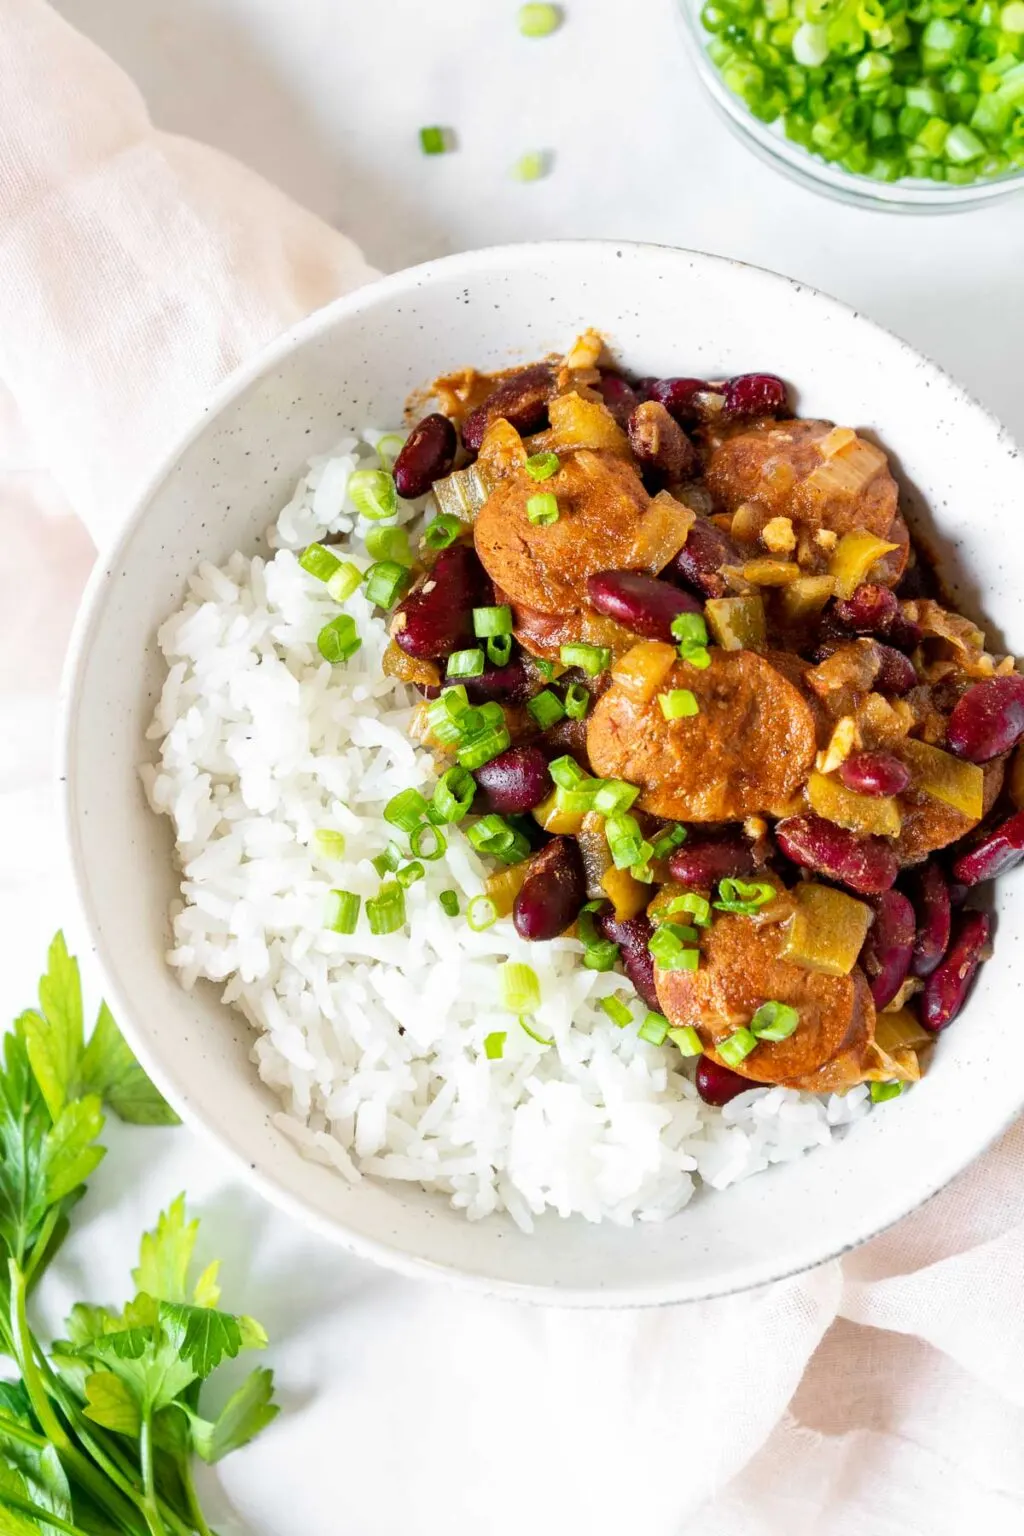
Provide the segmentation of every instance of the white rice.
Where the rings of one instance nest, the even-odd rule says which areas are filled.
[[[346,494],[351,470],[376,465],[374,431],[314,460],[268,536],[276,554],[268,561],[236,552],[222,569],[203,563],[191,579],[186,603],[158,631],[169,671],[149,734],[160,755],[140,770],[152,808],[174,820],[183,898],[172,909],[173,946],[167,957],[186,988],[211,979],[254,1029],[253,1062],[284,1105],[276,1121],[307,1154],[354,1182],[366,1175],[411,1182],[446,1195],[473,1220],[504,1209],[526,1231],[544,1210],[619,1223],[667,1218],[688,1203],[698,1178],[717,1189],[828,1142],[834,1131],[869,1110],[867,1089],[825,1099],[778,1088],[751,1090],[718,1111],[701,1103],[679,1051],[639,1041],[635,1025],[618,1029],[598,1005],[612,994],[644,1012],[623,976],[582,969],[578,943],[524,944],[507,918],[481,934],[441,910],[437,895],[450,887],[465,901],[482,890],[487,869],[459,831],[452,831],[447,852],[407,894],[408,926],[399,933],[374,939],[362,915],[356,934],[344,937],[322,927],[331,888],[372,896],[380,883],[369,862],[396,834],[380,813],[397,790],[432,783],[432,761],[409,737],[416,695],[381,671],[386,625],[359,592],[344,605],[357,622],[363,646],[345,667],[326,664],[315,647],[318,630],[339,611],[321,583],[301,570],[295,552],[326,532],[352,534],[347,553],[365,566],[364,528]],[[500,1005],[499,967],[507,960],[527,961],[539,976],[543,1000],[533,1027],[554,1045],[538,1045]],[[313,839],[317,828],[343,832],[345,858],[325,860]],[[507,1035],[502,1059],[487,1060],[483,1040],[494,1031]],[[424,509],[402,505],[401,521],[418,520]]]

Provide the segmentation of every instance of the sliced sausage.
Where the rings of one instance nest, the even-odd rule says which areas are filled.
[[[797,1008],[801,1021],[787,1040],[762,1043],[733,1070],[756,1081],[786,1084],[812,1073],[851,1049],[865,1053],[874,1033],[875,1012],[866,978],[857,967],[850,976],[833,977],[811,972],[780,957],[785,927],[776,923],[757,923],[742,915],[721,915],[701,936],[701,964],[696,972],[655,970],[655,983],[664,1014],[674,1026],[693,1025],[700,1034],[706,1050],[716,1060],[715,1044],[746,1024],[764,1001],[775,1000]]]
[[[598,776],[619,778],[641,787],[640,808],[662,817],[690,822],[725,822],[762,814],[781,815],[813,767],[816,748],[815,717],[799,689],[767,658],[749,651],[728,652],[712,649],[710,666],[702,671],[679,662],[663,684],[663,690],[688,689],[697,697],[699,714],[668,722],[656,698],[643,704],[615,683],[595,705],[588,728],[588,754]]]
[[[899,796],[902,824],[900,836],[895,845],[901,863],[908,865],[920,863],[932,853],[957,841],[979,824],[955,808],[912,787]],[[984,765],[983,814],[987,814],[1001,791],[1004,775],[1004,760],[1000,758]]]

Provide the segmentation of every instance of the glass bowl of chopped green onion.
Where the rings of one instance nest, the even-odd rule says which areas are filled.
[[[957,211],[1005,197],[1024,186],[1024,0],[922,0],[908,8],[902,0],[678,0],[685,35],[701,80],[731,126],[764,159],[806,185],[847,201],[895,211]]]

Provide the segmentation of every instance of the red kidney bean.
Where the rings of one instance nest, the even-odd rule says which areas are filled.
[[[411,656],[422,659],[443,657],[460,648],[474,644],[472,609],[476,606],[485,606],[493,601],[493,589],[473,548],[466,543],[457,543],[440,553],[431,568],[397,608],[391,631],[398,646]]]
[[[884,633],[899,613],[898,601],[894,593],[888,588],[876,583],[863,583],[856,588],[849,599],[837,600],[834,605],[834,615],[839,624],[845,629],[858,634]]]
[[[554,386],[552,370],[547,364],[537,364],[518,371],[507,378],[473,411],[466,417],[462,427],[463,444],[472,452],[478,451],[488,427],[499,418],[505,419],[523,435],[540,429],[546,424],[548,403]]]
[[[580,764],[589,774],[592,770],[586,747],[588,730],[587,719],[577,720],[566,717],[547,729],[539,739],[538,745],[549,761],[568,754],[575,757]]]
[[[742,418],[764,416],[777,416],[789,412],[786,384],[777,376],[759,373],[752,373],[735,377],[726,383],[724,412],[727,417]]]
[[[520,655],[505,666],[488,668],[478,677],[461,679],[467,691],[467,698],[471,704],[478,705],[493,700],[504,704],[525,703],[537,690],[536,685],[524,659]]]
[[[879,692],[902,696],[916,686],[918,679],[913,664],[908,657],[891,645],[875,642],[880,658],[880,669],[874,685]]]
[[[645,398],[659,402],[679,423],[696,423],[702,419],[700,397],[709,391],[710,387],[706,381],[692,378],[674,377],[646,381]]]
[[[452,468],[457,448],[457,435],[453,423],[439,412],[424,418],[414,427],[395,461],[393,472],[396,488],[401,498],[412,500],[427,494],[435,480],[443,478]]]
[[[598,387],[605,404],[619,425],[625,430],[630,416],[640,402],[641,397],[623,376],[614,372],[602,370]]]
[[[655,471],[664,482],[670,483],[693,477],[699,463],[697,451],[678,423],[659,401],[647,401],[638,405],[629,417],[627,428],[631,449],[642,467]]]
[[[669,867],[672,878],[682,885],[709,888],[721,878],[740,878],[753,873],[755,866],[752,846],[740,831],[691,837],[669,857]]]
[[[695,588],[706,597],[722,597],[728,588],[719,568],[724,564],[740,563],[740,556],[730,536],[706,518],[698,516],[690,530],[685,544],[662,574]]]
[[[951,927],[951,892],[943,871],[937,862],[931,860],[915,871],[911,878],[911,893],[917,916],[917,930],[911,967],[916,976],[925,978],[933,972],[948,947]]]
[[[874,900],[875,916],[861,953],[861,963],[868,977],[876,1009],[881,1011],[896,997],[910,969],[916,932],[915,910],[908,898],[899,891],[889,889]]]
[[[560,836],[553,839],[531,861],[528,874],[514,901],[513,918],[516,930],[522,938],[533,941],[548,941],[565,932],[577,918],[586,898],[586,881],[579,846],[573,838]]]
[[[603,935],[620,946],[620,956],[625,972],[643,1001],[651,1010],[660,1011],[661,1005],[657,995],[654,976],[655,966],[648,946],[654,931],[653,925],[645,912],[627,921],[616,921],[610,912],[599,916],[598,922]]]
[[[840,766],[838,772],[842,783],[852,791],[872,796],[890,796],[900,794],[909,787],[912,775],[906,765],[902,761],[891,754],[879,751],[863,751],[850,755]]]
[[[965,1002],[979,965],[988,957],[991,926],[989,918],[984,912],[970,911],[962,914],[957,922],[949,948],[943,960],[928,978],[921,999],[920,1015],[922,1024],[931,1031],[938,1032],[947,1027],[959,1013]]]
[[[976,683],[964,693],[950,716],[947,729],[948,745],[953,752],[969,761],[980,764],[1010,750],[1024,735],[1024,676],[1013,674]]]
[[[874,836],[861,837],[823,818],[808,815],[788,818],[776,824],[775,835],[782,852],[796,864],[815,870],[861,894],[878,894],[889,889],[894,883],[899,871],[899,860],[891,845],[882,838]]]
[[[693,596],[668,582],[638,572],[628,571],[603,571],[587,578],[587,594],[589,602],[599,613],[614,619],[635,633],[651,639],[672,643],[671,624],[682,613],[702,613],[702,606]]]
[[[535,745],[519,745],[510,748],[475,771],[474,775],[478,788],[474,809],[508,815],[530,811],[545,799],[553,787],[546,757]]]
[[[906,617],[902,612],[898,612],[885,630],[885,639],[888,644],[902,651],[912,652],[923,640],[923,631],[920,625]]]
[[[706,1056],[701,1056],[696,1064],[695,1085],[702,1100],[710,1106],[722,1107],[741,1093],[758,1087],[757,1082],[742,1076]]]
[[[951,867],[954,880],[968,886],[994,878],[1024,861],[1024,811],[1020,811],[992,831],[973,847],[958,857]]]

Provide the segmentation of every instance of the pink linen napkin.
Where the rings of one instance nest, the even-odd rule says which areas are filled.
[[[438,1293],[423,1309],[440,1326],[476,1318],[474,1393],[453,1393],[445,1411],[496,1481],[507,1471],[508,1442],[478,1430],[507,1414],[506,1383],[521,1364],[543,1388],[565,1476],[544,1478],[541,1507],[522,1490],[488,1517],[495,1536],[532,1521],[540,1531],[692,1536],[955,1536],[1020,1532],[1024,1508],[1024,1127],[1018,1126],[949,1189],[892,1231],[844,1260],[750,1296],[660,1312],[603,1314],[526,1313]],[[0,0],[0,507],[6,533],[0,579],[0,836],[7,850],[0,882],[4,903],[12,903],[59,858],[48,791],[47,727],[71,610],[91,560],[88,532],[102,544],[139,482],[222,377],[290,322],[374,275],[354,245],[250,172],[212,149],[155,131],[130,80],[40,0]],[[482,1530],[461,1520],[455,1470],[446,1521],[423,1530]]]

